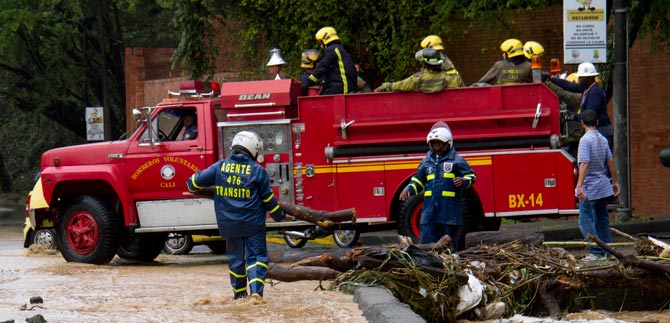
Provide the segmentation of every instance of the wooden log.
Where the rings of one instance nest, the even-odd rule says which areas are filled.
[[[310,266],[303,266],[293,267],[285,265],[273,263],[270,263],[268,268],[267,277],[268,278],[286,282],[291,282],[303,280],[331,280],[336,278],[341,272],[326,267]]]
[[[356,218],[356,212],[354,208],[329,212],[325,211],[314,210],[310,208],[284,202],[278,202],[284,212],[300,220],[316,224],[323,227],[330,227],[337,223],[348,221],[355,222]],[[193,194],[199,197],[214,199],[214,187],[205,187],[193,193]]]
[[[278,202],[284,212],[291,215],[300,220],[301,220],[316,224],[323,227],[330,227],[337,223],[348,221],[356,222],[355,213],[356,215],[355,208],[353,208],[331,212],[315,210],[310,208],[284,202]]]
[[[341,272],[345,272],[354,268],[355,262],[347,256],[336,257],[330,254],[325,254],[321,256],[322,261],[327,267]]]
[[[537,232],[509,231],[481,231],[477,232],[471,232],[465,235],[465,249],[467,249],[482,244],[491,245],[507,243],[513,241],[521,241],[526,245],[541,245],[544,241],[544,234]]]

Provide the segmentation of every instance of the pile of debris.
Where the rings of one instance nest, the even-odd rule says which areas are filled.
[[[623,254],[593,236],[593,241],[604,248],[615,257],[586,263],[578,260],[564,249],[548,247],[540,233],[518,233],[500,237],[500,232],[469,234],[465,250],[452,254],[447,247],[450,241],[447,235],[436,244],[412,245],[411,240],[402,238],[400,244],[374,248],[356,248],[342,256],[326,254],[302,260],[290,265],[270,264],[268,278],[284,281],[311,280],[332,280],[331,289],[342,289],[354,286],[382,285],[429,322],[454,322],[458,319],[495,319],[519,314],[535,316],[555,315],[587,309],[602,308],[603,304],[610,304],[617,309],[625,308],[626,302],[641,301],[641,294],[648,309],[658,309],[668,305],[667,301],[670,297],[670,259],[658,257],[665,248],[670,253],[670,248],[658,245],[659,241],[649,237],[633,238],[639,255]]]

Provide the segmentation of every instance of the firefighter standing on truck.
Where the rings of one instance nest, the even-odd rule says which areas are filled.
[[[527,83],[532,83],[531,65],[524,55],[523,45],[519,39],[507,39],[499,46],[503,54],[503,59],[496,62],[478,82],[494,85],[514,84]]]
[[[424,200],[420,223],[420,243],[430,243],[437,242],[442,236],[447,235],[453,239],[449,247],[453,250],[455,245],[460,246],[458,241],[463,221],[463,213],[462,200],[463,190],[472,186],[476,180],[475,173],[463,157],[457,154],[454,147],[452,134],[447,124],[443,122],[437,122],[426,137],[430,149],[418,168],[417,172],[399,196],[400,200],[404,201],[411,195],[415,195],[424,192]]]
[[[448,57],[444,51],[444,46],[440,37],[436,35],[429,35],[424,38],[421,43],[422,49],[431,48],[435,50],[439,53],[441,58],[443,62],[441,66],[442,70],[449,74],[451,78],[453,78],[458,85],[458,87],[463,87],[464,84],[460,75],[452,61]],[[421,55],[423,51],[418,51],[416,55],[416,60],[422,61]]]
[[[421,71],[403,80],[394,82],[386,82],[374,90],[375,92],[392,91],[420,91],[426,93],[432,93],[441,91],[447,88],[459,87],[460,76],[451,74],[447,74],[441,67],[443,62],[439,54],[435,49],[427,48],[422,50],[423,53],[421,54],[424,66]],[[453,77],[458,76],[458,78]]]
[[[293,220],[292,216],[286,215],[280,207],[271,188],[268,173],[255,161],[263,144],[257,134],[249,131],[241,131],[235,135],[232,141],[233,152],[230,156],[191,176],[187,181],[189,191],[195,193],[206,187],[215,186],[214,200],[216,217],[220,236],[226,239],[226,245],[229,267],[230,278],[234,293],[234,300],[247,297],[247,280],[253,301],[262,301],[263,292],[269,259],[266,242],[266,212],[276,221]]]
[[[300,80],[303,85],[309,83],[309,76],[313,73],[315,65],[319,58],[320,54],[319,50],[313,49],[308,49],[303,51],[301,55],[301,68],[303,68],[303,72],[301,75]],[[303,96],[307,95],[307,90],[305,87],[302,93]],[[319,81],[316,85],[320,85]]]
[[[302,88],[304,93],[309,86],[318,84],[319,80],[323,80],[324,84],[320,95],[335,94],[345,94],[357,91],[357,78],[355,66],[353,61],[349,54],[345,51],[341,44],[340,39],[336,31],[333,27],[323,27],[316,33],[315,38],[322,48],[322,54],[313,73],[309,77],[309,82],[303,83]]]

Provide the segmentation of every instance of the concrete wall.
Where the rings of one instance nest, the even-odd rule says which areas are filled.
[[[661,166],[658,160],[660,150],[664,147],[670,147],[670,110],[668,106],[670,95],[668,88],[670,71],[670,58],[667,53],[650,51],[648,42],[639,38],[630,51],[629,64],[630,103],[631,179],[634,215],[646,217],[670,214],[670,198],[667,190],[670,185],[670,170]],[[563,58],[562,6],[553,6],[525,12],[503,23],[499,22],[478,26],[470,26],[471,21],[461,21],[454,26],[463,26],[461,30],[452,29],[452,33],[440,35],[446,43],[446,50],[467,84],[475,83],[501,55],[498,46],[505,39],[514,37],[523,41],[534,40],[544,45],[546,53],[542,60],[547,71],[550,58]],[[179,79],[171,78],[180,74],[169,70],[172,49],[126,49],[126,60],[127,108],[153,105],[164,96],[168,88],[174,88]],[[221,71],[240,72],[240,63],[234,58],[234,41],[224,46],[219,61]],[[563,66],[573,72],[576,66]],[[610,101],[610,116],[613,122],[612,105]],[[132,118],[128,118],[129,127],[133,127]]]

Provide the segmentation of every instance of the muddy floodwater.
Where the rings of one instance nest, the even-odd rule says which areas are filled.
[[[160,255],[154,263],[129,263],[116,259],[107,266],[67,263],[59,253],[51,254],[39,250],[35,251],[23,248],[20,230],[0,229],[0,322],[13,319],[17,322],[24,322],[28,318],[40,313],[48,322],[292,322],[345,322],[349,323],[366,322],[352,296],[342,292],[316,290],[320,283],[313,281],[287,283],[281,282],[266,283],[264,304],[255,304],[248,300],[233,301],[226,258],[207,253],[184,256]],[[41,308],[36,307],[29,311],[19,309],[26,304],[30,307],[29,299],[34,296],[41,296],[44,301]]]
[[[367,322],[351,295],[336,291],[319,290],[319,282],[307,281],[289,283],[267,280],[265,291],[265,303],[256,304],[247,299],[233,302],[226,257],[205,252],[193,252],[187,256],[161,255],[152,263],[134,263],[115,258],[110,265],[101,266],[66,262],[58,252],[24,248],[20,228],[0,226],[0,322],[8,321],[25,322],[27,318],[40,314],[49,322],[249,322],[352,323]],[[529,318],[522,322],[566,322],[581,323],[588,322],[611,323],[635,322],[640,323],[670,323],[670,310],[654,312],[624,312],[588,311],[570,314],[560,320]],[[30,310],[21,310],[22,306],[31,309],[30,297],[42,296],[43,304]],[[504,320],[484,321],[488,323],[521,322]],[[330,284],[323,281],[322,286],[326,289]]]

